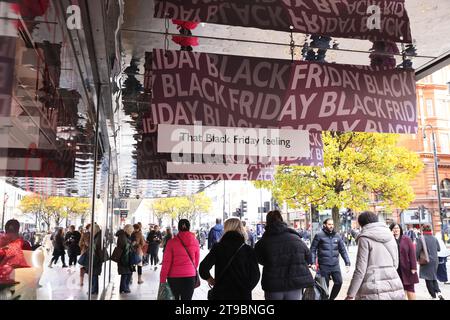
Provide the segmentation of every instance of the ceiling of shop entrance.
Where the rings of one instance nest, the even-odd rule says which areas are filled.
[[[282,59],[290,59],[290,32],[283,32],[203,23],[194,30],[193,35],[201,37],[208,37],[207,39],[199,38],[200,45],[194,48],[195,51]],[[450,21],[448,17],[450,10],[450,1],[436,0],[406,0],[406,6],[411,25],[411,31],[413,39],[416,45],[418,57],[413,59],[413,66],[417,69],[434,59],[450,51]],[[155,48],[164,48],[164,35],[151,33],[154,32],[165,33],[165,20],[152,18],[154,11],[154,0],[125,0],[125,10],[121,36],[124,53],[129,61],[131,57],[143,60],[145,52]],[[339,45],[339,50],[329,50],[326,61],[347,64],[369,65],[369,50],[372,44],[368,41],[335,38]],[[209,37],[285,44],[281,45],[262,44],[209,39]],[[304,45],[305,35],[297,33],[294,38],[297,45]],[[178,34],[176,26],[170,23],[169,33]],[[178,45],[170,41],[170,49],[174,50],[179,49]],[[301,48],[296,48],[296,58],[300,59]],[[401,62],[400,55],[397,62]]]

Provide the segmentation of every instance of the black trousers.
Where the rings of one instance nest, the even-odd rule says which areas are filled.
[[[156,266],[159,262],[158,256],[159,248],[159,244],[151,244],[150,247],[150,264]]]
[[[175,297],[175,300],[192,300],[192,298],[194,291],[195,287],[196,277],[187,277],[185,278],[169,278],[167,279],[170,287]]]
[[[142,275],[142,266],[137,266],[137,271],[138,275]]]
[[[69,266],[72,266],[72,263],[75,267],[77,263],[77,255],[69,255]]]
[[[51,262],[56,264],[59,258],[60,257],[61,257],[61,261],[62,261],[64,267],[66,265],[65,260],[65,253],[61,253],[63,254],[59,254],[53,255]]]
[[[440,293],[441,292],[438,284],[437,280],[425,280],[427,289],[430,295],[434,298],[436,298],[436,293]]]
[[[320,275],[325,278],[327,286],[328,287],[329,287],[329,283],[330,277],[333,281],[333,287],[330,293],[329,301],[330,300],[334,300],[337,296],[339,293],[343,283],[341,271],[339,270],[333,270],[321,269],[320,271]]]

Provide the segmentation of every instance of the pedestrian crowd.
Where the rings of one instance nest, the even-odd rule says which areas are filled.
[[[160,226],[154,224],[144,236],[141,223],[126,225],[115,234],[116,244],[110,257],[102,246],[102,231],[96,223],[93,228],[90,224],[78,230],[72,225],[66,230],[59,228],[43,237],[42,244],[51,257],[48,267],[53,268],[60,259],[63,268],[72,268],[80,264],[80,286],[84,286],[84,278],[92,270],[91,294],[99,294],[98,279],[101,274],[103,263],[109,259],[117,263],[117,269],[120,276],[120,294],[128,294],[133,280],[133,274],[137,272],[137,284],[143,284],[143,267],[148,264],[154,273],[160,268],[160,278],[159,299],[191,300],[202,278],[210,287],[208,300],[252,300],[252,292],[260,281],[266,300],[285,300],[336,299],[341,291],[343,280],[339,259],[344,260],[346,272],[350,272],[351,264],[347,248],[354,240],[358,248],[353,274],[346,295],[346,300],[416,300],[415,287],[423,278],[431,298],[444,300],[438,282],[448,283],[446,264],[450,254],[439,234],[433,236],[430,225],[424,225],[419,235],[410,228],[405,232],[400,224],[392,223],[388,228],[373,212],[365,211],[358,216],[359,229],[343,234],[336,232],[332,218],[323,221],[322,229],[312,237],[308,230],[297,231],[288,227],[278,209],[267,213],[265,230],[258,242],[251,228],[238,218],[229,218],[222,224],[221,219],[216,219],[216,224],[208,231],[203,228],[192,233],[190,221],[181,218],[177,226],[160,231]],[[0,265],[8,260],[8,246],[17,243],[21,250],[32,250],[31,244],[19,234],[19,224],[15,219],[6,223],[6,233],[0,237]],[[202,260],[199,253],[206,246],[210,251]],[[92,267],[88,264],[92,255],[93,259]],[[162,248],[162,262],[158,259]],[[65,258],[66,250],[68,257],[68,266]]]

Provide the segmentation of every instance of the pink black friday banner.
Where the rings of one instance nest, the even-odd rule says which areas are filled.
[[[182,51],[166,51],[157,49],[153,51],[152,90],[153,96],[148,118],[144,120],[144,125],[163,123],[174,124],[193,124],[197,122],[209,126],[277,128],[283,128],[316,131],[406,133],[417,133],[416,92],[414,71],[409,69],[375,70],[370,67],[301,61],[293,61],[222,55]]]
[[[290,26],[294,26],[294,32],[335,37],[391,41],[408,43],[412,42],[409,19],[405,7],[405,0],[267,0],[219,0],[215,1],[205,0],[155,0],[155,18],[168,18],[196,22],[200,22],[283,31],[290,31]]]

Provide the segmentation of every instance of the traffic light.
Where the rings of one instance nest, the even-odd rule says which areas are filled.
[[[241,210],[242,214],[248,213],[247,212],[247,202],[242,200],[241,203]]]

